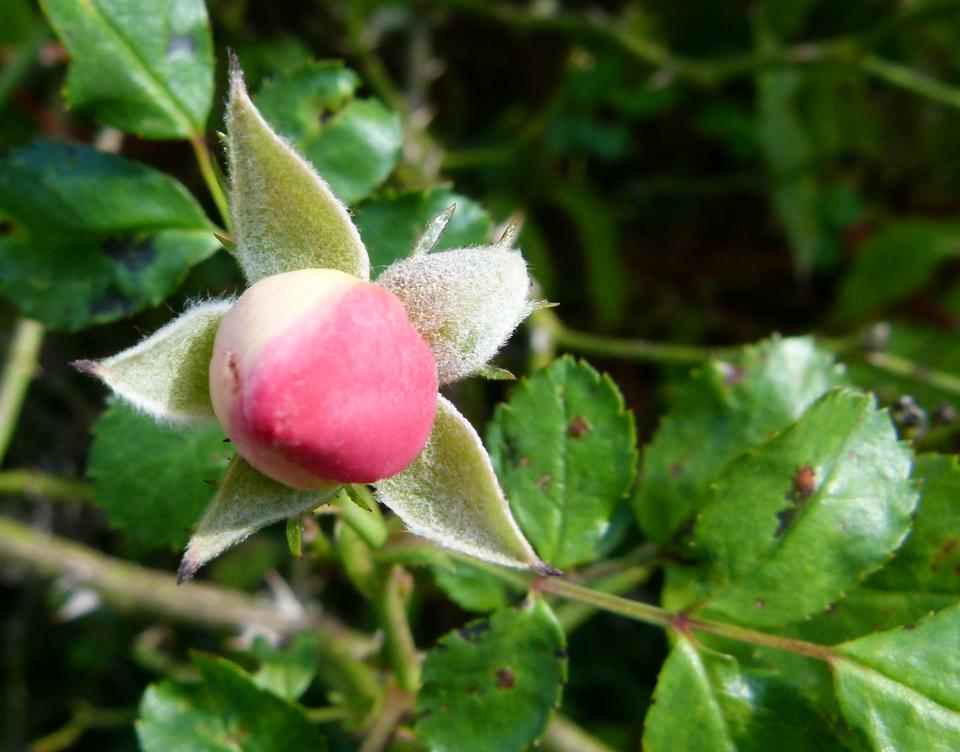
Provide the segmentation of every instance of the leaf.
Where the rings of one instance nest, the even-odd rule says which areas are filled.
[[[286,700],[295,701],[307,690],[317,672],[320,650],[316,636],[311,633],[299,633],[294,636],[292,643],[284,649],[273,648],[261,635],[253,642],[252,651],[261,662],[261,666],[252,677],[258,686],[271,692]]]
[[[798,422],[757,449],[749,451],[730,464],[718,480],[711,503],[700,513],[693,540],[710,562],[710,598],[692,608],[705,616],[758,626],[783,625],[821,611],[870,572],[880,568],[908,533],[917,495],[909,478],[911,453],[899,443],[889,416],[875,408],[873,397],[842,388],[825,394],[805,412]]]
[[[838,657],[833,662],[836,689],[842,711],[848,723],[878,750],[923,750],[927,752],[948,752],[960,748],[960,653],[957,636],[960,626],[960,609],[955,607],[939,613],[919,623],[869,636],[838,646],[835,651]]]
[[[643,749],[647,752],[766,752],[774,749],[778,752],[821,752],[846,749],[830,732],[823,716],[792,687],[774,674],[741,666],[735,658],[711,651],[699,651],[689,639],[681,636],[676,641],[659,675],[653,701],[644,724]]]
[[[435,186],[425,190],[400,193],[388,191],[360,205],[356,211],[355,220],[369,252],[372,266],[381,269],[407,256],[429,223],[452,204],[456,204],[457,208],[434,250],[445,250],[487,243],[493,226],[491,218],[478,203],[441,186]]]
[[[428,653],[423,666],[423,684],[418,697],[417,708],[420,715],[416,727],[417,737],[435,752],[507,752],[523,750],[543,733],[552,710],[559,705],[563,685],[567,675],[565,637],[551,610],[540,598],[534,598],[523,609],[498,612],[487,619],[472,622],[444,636]]]
[[[524,260],[518,251],[503,246],[484,246],[421,254],[394,263],[378,278],[377,283],[396,295],[404,305],[412,323],[433,351],[441,385],[458,380],[479,371],[496,353],[517,327],[535,308],[528,298],[531,283]]]
[[[847,319],[855,318],[906,296],[928,282],[945,260],[960,256],[960,226],[954,223],[909,219],[898,219],[888,223],[865,241],[860,249],[853,267],[843,282],[837,307],[838,314]]]
[[[158,304],[176,288],[191,266],[208,257],[219,245],[200,206],[178,182],[148,167],[84,146],[38,141],[11,153],[0,164],[0,224],[10,224],[0,235],[0,291],[27,315],[53,327],[74,331],[96,323],[110,322]]]
[[[454,559],[432,566],[433,575],[437,585],[451,601],[467,611],[480,613],[501,610],[508,607],[511,596],[518,591],[509,587],[503,580],[475,565]]]
[[[611,211],[608,201],[603,198],[600,193],[585,184],[580,185],[564,181],[555,186],[557,202],[570,217],[576,229],[585,254],[586,277],[585,281],[596,316],[601,324],[609,326],[618,323],[624,316],[628,299],[627,281],[632,277],[625,269],[621,255],[622,242],[617,222]]]
[[[265,119],[283,136],[289,139],[324,178],[335,195],[346,204],[352,204],[366,196],[391,173],[399,157],[403,139],[402,127],[398,116],[373,99],[351,99],[360,81],[353,72],[336,62],[311,62],[273,78],[262,87],[255,100]]]
[[[639,524],[649,538],[658,543],[666,543],[703,506],[708,497],[708,486],[732,459],[749,447],[758,445],[789,425],[815,400],[832,386],[844,383],[842,368],[834,364],[830,355],[818,349],[811,338],[775,338],[740,349],[727,360],[714,360],[693,372],[692,376],[676,393],[669,410],[642,456],[641,484],[635,502]]]
[[[232,450],[223,441],[223,431],[215,422],[201,427],[173,427],[159,425],[152,419],[123,404],[112,404],[94,425],[94,441],[90,453],[88,473],[95,481],[95,497],[97,505],[104,509],[113,525],[124,530],[139,546],[181,548],[187,540],[189,528],[194,524],[213,494],[210,485],[223,473]]]
[[[182,582],[193,577],[200,567],[229,548],[239,543],[258,530],[270,524],[310,511],[326,502],[335,495],[339,487],[321,491],[300,491],[283,485],[266,477],[252,467],[238,455],[230,465],[188,544],[178,571],[178,581]]]
[[[192,660],[202,679],[201,685],[188,685],[169,680],[149,686],[142,699],[136,729],[143,752],[304,752],[322,752],[327,749],[326,741],[309,720],[303,708],[257,686],[251,677],[237,665],[223,658],[194,654]]]
[[[891,561],[823,613],[794,627],[791,632],[800,637],[823,643],[835,643],[916,621],[932,612],[955,604],[960,598],[960,519],[960,466],[956,457],[926,454],[914,460],[913,477],[922,494],[910,535]]]
[[[145,138],[166,139],[185,138],[204,132],[213,94],[213,66],[212,43],[205,5],[202,0],[42,0],[41,6],[73,59],[64,93],[69,106],[92,110],[102,122]]]
[[[505,566],[532,568],[539,571],[548,571],[524,538],[512,516],[486,452],[474,429],[449,401],[439,396],[433,432],[421,454],[403,471],[376,484],[378,499],[396,513],[412,532],[447,548]]]
[[[798,102],[804,75],[795,69],[773,68],[756,75],[758,129],[762,154],[771,178],[770,201],[791,246],[795,270],[804,277],[823,264],[823,231],[818,209],[818,181],[813,169],[815,153],[799,110]],[[776,54],[779,44],[770,30],[761,28],[757,51],[763,54]]]
[[[622,395],[609,377],[598,374],[590,365],[567,356],[520,382],[507,403],[498,407],[488,434],[493,463],[519,525],[545,562],[563,569],[597,557],[597,547],[609,529],[613,512],[632,484],[636,468],[636,434],[631,413],[625,409]]]
[[[215,419],[209,391],[209,366],[219,323],[234,302],[227,300],[216,300],[196,305],[135,346],[100,362],[78,361],[75,366],[100,378],[119,397],[137,409],[161,421],[193,423]]]
[[[230,205],[238,260],[249,283],[274,274],[308,268],[333,268],[369,280],[369,261],[362,241],[346,209],[333,194],[327,184],[299,154],[272,130],[249,98],[239,69],[234,64],[230,77],[230,93],[226,115],[228,158],[230,169]]]

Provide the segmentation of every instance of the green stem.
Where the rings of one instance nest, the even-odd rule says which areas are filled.
[[[650,567],[639,566],[630,568],[595,580],[591,582],[591,589],[599,592],[618,595],[631,589],[647,581],[655,570]],[[580,626],[598,612],[595,606],[576,601],[569,601],[558,606],[555,611],[558,622],[568,634]]]
[[[340,493],[331,504],[337,508],[340,518],[356,532],[358,536],[374,550],[381,548],[387,541],[388,533],[382,516],[377,505],[364,487],[352,486]],[[357,502],[353,501],[350,497],[358,498]]]
[[[930,368],[906,358],[892,353],[884,352],[872,352],[865,355],[865,362],[874,368],[891,374],[915,379],[928,385],[950,393],[960,395],[960,377],[950,373]]]
[[[374,603],[380,623],[384,631],[386,652],[399,685],[404,691],[415,692],[419,685],[420,677],[420,662],[410,629],[407,611],[407,601],[413,586],[412,577],[401,567],[393,565],[381,580]]]
[[[78,500],[91,503],[94,499],[94,490],[92,484],[82,479],[68,478],[63,478],[30,470],[11,470],[0,473],[0,494],[36,496],[56,500]]]
[[[96,708],[80,702],[76,707],[70,720],[61,728],[37,740],[30,745],[29,752],[59,752],[71,748],[88,730],[120,728],[132,725],[138,714],[133,710],[120,710]]]
[[[223,191],[214,166],[212,156],[203,134],[193,134],[190,140],[200,172],[222,219],[226,228],[230,230],[232,225],[227,197]]]
[[[891,85],[953,108],[960,108],[960,88],[940,81],[901,64],[885,60],[876,55],[870,54],[859,59],[858,67],[864,72]]]
[[[390,687],[382,709],[368,729],[362,745],[358,752],[379,752],[386,749],[395,730],[404,716],[413,710],[415,706],[415,696],[402,691],[395,687]]]
[[[576,601],[635,620],[673,630],[685,634],[693,632],[704,632],[751,644],[795,653],[820,660],[829,661],[835,658],[830,647],[805,641],[766,633],[725,623],[706,621],[690,617],[682,612],[671,612],[659,607],[600,592],[559,579],[544,578],[537,581],[536,587],[541,591]]]
[[[30,319],[22,318],[17,321],[9,347],[7,358],[0,381],[0,464],[2,462],[16,427],[29,384],[36,372],[44,334],[44,325]]]

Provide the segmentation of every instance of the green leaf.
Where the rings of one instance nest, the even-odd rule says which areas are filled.
[[[248,96],[241,72],[234,66],[231,72],[230,93],[226,116],[228,157],[230,168],[230,205],[238,260],[250,284],[269,275],[307,268],[333,268],[369,280],[369,262],[365,248],[345,206],[338,201],[323,178],[284,140],[273,131]]]
[[[548,571],[523,536],[512,516],[486,452],[475,430],[450,402],[440,396],[432,434],[420,455],[403,471],[375,484],[379,500],[395,512],[412,532],[447,548],[498,564]]]
[[[562,569],[596,558],[598,545],[608,531],[614,509],[632,485],[636,467],[636,434],[631,413],[625,409],[622,395],[609,377],[599,375],[591,366],[567,356],[519,383],[506,404],[498,407],[487,437],[493,461],[520,527],[545,561]]]
[[[921,494],[910,535],[891,561],[823,613],[796,626],[790,631],[797,636],[823,643],[835,643],[916,621],[933,611],[955,604],[960,598],[960,509],[956,501],[960,496],[960,466],[956,457],[927,454],[914,460],[913,477]]]
[[[693,609],[707,616],[761,627],[787,624],[823,610],[868,573],[881,567],[908,533],[916,497],[910,477],[910,452],[899,443],[889,416],[875,407],[872,396],[839,388],[823,396],[806,411],[798,422],[754,451],[750,450],[729,465],[716,483],[713,499],[698,518],[693,540],[710,562],[710,598]]]
[[[261,662],[260,667],[252,677],[258,686],[270,691],[284,699],[293,701],[298,699],[308,688],[317,672],[320,650],[316,635],[310,633],[297,633],[289,646],[284,649],[273,648],[263,637],[258,637],[253,643],[252,652]]]
[[[811,338],[776,338],[740,349],[729,360],[714,360],[695,371],[689,381],[678,390],[652,441],[643,451],[641,483],[635,502],[639,524],[650,539],[665,544],[707,502],[709,485],[732,459],[749,447],[756,446],[792,423],[810,404],[831,387],[844,382],[842,368],[834,364],[830,355],[818,349]]]
[[[435,582],[448,598],[466,611],[482,613],[506,609],[513,595],[519,592],[509,586],[500,578],[478,566],[454,559],[450,559],[432,567]]]
[[[351,99],[359,83],[357,75],[337,62],[311,62],[273,78],[260,89],[255,100],[264,118],[283,136],[288,138],[326,180],[334,194],[347,205],[365,197],[390,174],[400,155],[403,137],[400,118],[374,99],[358,100]]]
[[[429,223],[452,204],[456,204],[457,208],[434,250],[445,250],[487,243],[493,226],[491,218],[477,202],[455,193],[444,187],[435,186],[425,190],[400,193],[388,191],[360,205],[356,211],[355,220],[369,252],[374,269],[381,269],[407,256]]]
[[[41,5],[72,59],[65,94],[68,105],[93,111],[102,122],[146,138],[165,139],[184,138],[203,133],[211,104],[213,89],[213,60],[210,30],[204,0],[42,0]]]
[[[890,221],[862,244],[853,267],[843,283],[837,308],[838,314],[846,318],[855,318],[881,306],[903,298],[929,281],[937,270],[946,260],[960,255],[960,226],[954,223],[907,219]]]
[[[535,308],[528,298],[531,284],[526,265],[520,253],[506,246],[496,245],[418,254],[394,263],[378,278],[377,283],[396,295],[404,305],[412,323],[433,351],[441,385],[478,373],[497,352],[517,327]]]
[[[88,472],[95,482],[96,504],[105,510],[112,524],[123,530],[139,545],[151,548],[165,546],[178,549],[187,541],[190,527],[195,523],[212,496],[211,484],[223,473],[232,450],[224,443],[222,429],[215,423],[193,428],[164,426],[126,405],[114,404],[105,411],[93,428],[94,440],[90,454]]]
[[[191,579],[201,566],[265,526],[312,510],[326,502],[338,492],[338,486],[322,491],[300,491],[281,484],[263,475],[252,467],[238,455],[231,463],[188,544],[178,571],[178,582]]]
[[[559,705],[563,684],[566,680],[566,655],[564,635],[549,607],[536,597],[522,609],[497,612],[488,619],[476,621],[444,636],[428,654],[423,666],[423,684],[418,697],[417,709],[420,714],[416,728],[419,739],[435,752],[509,752],[524,749],[544,732],[551,710]]]
[[[951,608],[921,622],[846,643],[836,648],[837,659],[833,661],[836,689],[842,711],[848,723],[862,735],[877,750],[921,750],[932,752],[950,752],[960,747],[960,651],[957,636],[960,631],[960,608]]]
[[[142,698],[136,730],[143,752],[321,752],[327,749],[326,741],[309,720],[303,708],[257,686],[251,677],[237,665],[223,658],[195,654],[192,660],[202,679],[201,685],[189,685],[167,680],[149,687]]]
[[[116,395],[137,409],[161,421],[192,423],[215,419],[209,391],[209,368],[217,327],[234,301],[217,300],[198,304],[135,346],[100,362],[78,361],[73,364],[81,370],[92,373],[106,383]]]
[[[172,292],[193,265],[212,254],[219,245],[200,206],[178,182],[150,168],[85,146],[37,141],[8,155],[0,164],[0,223],[9,223],[9,231],[0,234],[0,292],[27,315],[56,328],[75,330],[97,323],[110,322],[158,304]]]
[[[647,752],[766,752],[774,749],[778,752],[813,752],[846,749],[829,731],[824,717],[792,687],[774,674],[741,666],[734,657],[706,650],[701,651],[687,638],[679,636],[660,672],[652,706],[644,723],[643,749]]]

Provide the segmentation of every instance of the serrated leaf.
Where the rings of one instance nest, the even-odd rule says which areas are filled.
[[[937,268],[947,260],[960,255],[960,227],[956,223],[938,222],[915,219],[900,219],[889,222],[865,241],[859,251],[852,269],[844,280],[840,293],[837,311],[844,318],[854,318],[880,306],[901,299],[930,280]]]
[[[622,395],[609,377],[603,377],[590,366],[567,356],[519,383],[506,404],[498,407],[487,436],[495,468],[521,529],[545,561],[562,569],[597,557],[597,546],[609,529],[613,512],[632,484],[636,467],[636,434],[631,413],[625,409]]]
[[[418,737],[435,752],[509,752],[523,750],[543,733],[552,710],[559,705],[563,684],[566,679],[566,655],[564,634],[548,606],[538,597],[519,610],[501,611],[484,620],[476,621],[444,636],[428,653],[423,666],[423,684],[418,697],[417,709],[420,715],[416,728]]]
[[[960,597],[960,467],[956,457],[927,454],[915,458],[913,476],[921,496],[910,535],[891,561],[823,613],[794,627],[791,632],[797,636],[823,643],[835,643],[916,621],[932,612],[955,604]]]
[[[192,660],[202,679],[201,685],[190,685],[168,680],[150,686],[143,696],[136,728],[139,741],[144,752],[284,752],[322,751],[327,749],[326,741],[309,720],[303,708],[257,686],[251,677],[237,665],[223,658],[195,654]]]
[[[821,752],[848,748],[829,733],[825,720],[795,689],[774,674],[741,666],[734,657],[706,650],[700,650],[687,638],[679,636],[660,672],[652,705],[644,724],[643,749],[647,752],[765,752],[775,749],[779,752]]]
[[[440,396],[432,434],[420,455],[403,471],[376,484],[378,499],[396,513],[412,532],[447,548],[506,566],[544,569],[543,565],[518,528],[501,490],[488,456],[475,430],[450,402]]]
[[[205,5],[202,0],[42,0],[41,5],[72,59],[65,94],[68,104],[93,111],[102,122],[146,138],[184,138],[204,132],[213,94],[213,62],[211,37]]]
[[[0,164],[0,220],[10,224],[0,236],[0,292],[27,315],[56,328],[75,330],[94,324],[116,320],[160,303],[173,291],[191,267],[214,252],[219,245],[200,206],[181,185],[169,177],[146,166],[84,146],[37,141],[8,155]]]
[[[258,686],[271,692],[286,700],[295,701],[307,690],[317,672],[320,650],[316,635],[309,633],[297,633],[289,646],[280,649],[272,647],[262,636],[255,640],[251,651],[260,661],[261,665],[252,677]]]
[[[910,451],[898,442],[890,417],[876,408],[872,396],[844,389],[830,391],[811,406],[795,424],[754,451],[750,450],[729,465],[717,481],[712,500],[698,518],[693,541],[709,562],[710,598],[693,608],[705,616],[759,626],[783,625],[821,611],[886,561],[907,534],[917,497],[910,479]]]
[[[356,211],[355,220],[369,252],[372,266],[379,270],[409,255],[429,223],[452,204],[456,204],[456,210],[434,248],[439,251],[487,243],[494,223],[486,211],[476,202],[441,186],[435,186],[425,190],[400,193],[389,191],[361,204]]]
[[[709,485],[733,458],[749,447],[758,445],[789,425],[815,400],[831,387],[844,383],[843,372],[830,355],[818,349],[811,338],[802,337],[770,340],[743,348],[727,360],[713,360],[694,372],[692,376],[677,392],[653,439],[643,452],[641,483],[635,502],[639,524],[650,540],[665,544],[707,502]]]
[[[492,358],[517,327],[534,310],[528,298],[531,284],[525,262],[518,251],[499,246],[484,246],[421,254],[394,263],[378,278],[377,283],[396,295],[404,305],[412,323],[433,351],[441,384],[452,382],[477,372]]]
[[[262,87],[255,99],[265,119],[283,136],[288,138],[326,180],[334,194],[347,205],[365,197],[390,174],[400,155],[403,133],[399,117],[374,99],[353,100],[352,96],[360,81],[355,73],[334,62],[312,62],[277,76]]]
[[[932,752],[952,752],[960,747],[960,651],[957,636],[960,631],[960,609],[955,607],[937,614],[919,623],[869,636],[838,646],[835,651],[838,657],[833,662],[836,689],[842,711],[848,723],[870,742],[874,750],[921,750]]]
[[[230,209],[233,221],[236,256],[249,282],[274,274],[308,268],[332,268],[369,280],[369,262],[365,248],[345,206],[334,196],[324,179],[285,141],[277,135],[263,118],[247,94],[241,72],[235,66],[231,73],[230,95],[226,116],[228,156],[230,168]]]
[[[100,362],[78,361],[74,365],[97,376],[119,397],[137,409],[161,421],[195,423],[215,419],[209,391],[209,368],[215,336],[220,321],[234,301],[216,300],[196,305],[135,346]]]
[[[106,512],[112,525],[125,531],[138,545],[146,548],[183,546],[189,536],[190,526],[194,524],[213,494],[212,484],[224,471],[232,451],[223,441],[223,432],[215,422],[201,427],[172,427],[159,425],[151,418],[123,404],[114,404],[105,411],[93,428],[94,438],[89,460],[88,473],[95,481],[95,501]]]
[[[505,609],[509,604],[511,595],[515,595],[517,591],[509,586],[501,579],[479,567],[465,562],[452,559],[431,567],[436,584],[448,598],[466,611],[482,613]]]
[[[241,457],[236,456],[230,465],[188,544],[178,571],[178,581],[183,581],[191,578],[201,566],[265,526],[312,510],[329,500],[339,490],[338,486],[322,491],[302,491],[290,488],[268,478],[253,468]]]

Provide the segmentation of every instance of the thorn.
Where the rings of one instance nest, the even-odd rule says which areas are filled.
[[[522,229],[525,219],[525,214],[519,210],[511,216],[497,244],[502,246],[513,247]]]
[[[223,443],[232,443],[231,439],[229,438],[224,438],[222,442]]]
[[[101,370],[100,365],[98,362],[90,360],[80,359],[71,362],[70,365],[80,372],[96,376],[100,374]]]
[[[178,585],[182,584],[187,581],[193,578],[200,567],[200,564],[192,560],[189,556],[189,554],[185,554],[178,568],[176,581]]]

